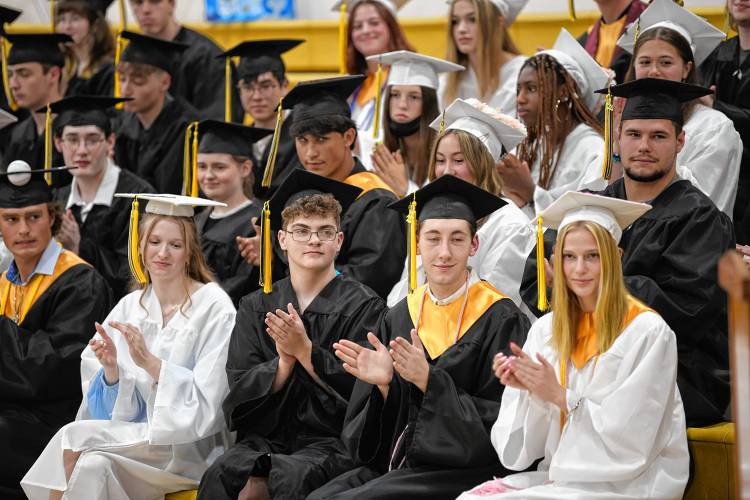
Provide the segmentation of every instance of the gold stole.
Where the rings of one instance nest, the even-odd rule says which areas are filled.
[[[54,282],[59,276],[72,267],[81,264],[90,265],[73,253],[63,250],[59,255],[52,275],[35,274],[27,285],[16,285],[7,280],[7,270],[0,278],[0,315],[13,319],[17,318],[17,324],[22,324],[28,312],[35,303]],[[20,300],[20,304],[15,302]]]
[[[421,341],[433,361],[456,342],[456,330],[459,340],[494,303],[507,297],[497,290],[487,282],[479,281],[470,286],[461,325],[457,324],[464,301],[462,296],[447,305],[436,305],[428,297],[424,298],[423,310],[420,318],[419,311],[423,296],[428,293],[427,285],[423,285],[407,296],[407,303],[412,322],[417,330]]]
[[[345,183],[359,188],[363,190],[359,197],[374,189],[384,189],[390,192],[394,192],[378,175],[371,172],[362,172],[360,173],[352,174],[343,181]]]

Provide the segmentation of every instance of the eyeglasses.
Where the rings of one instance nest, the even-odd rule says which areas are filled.
[[[262,96],[269,96],[274,90],[278,88],[277,84],[273,82],[265,82],[258,84],[252,84],[244,81],[240,81],[238,85],[239,88],[247,92],[251,95],[258,93]]]
[[[87,149],[91,149],[97,146],[103,142],[106,138],[99,136],[88,136],[83,139],[84,144]],[[76,136],[66,136],[62,138],[63,144],[71,148],[76,149],[80,146],[81,142],[81,138]]]
[[[313,234],[317,235],[318,239],[321,241],[333,241],[339,232],[334,228],[327,228],[316,231],[312,231],[308,229],[299,228],[292,231],[284,231],[287,233],[292,235],[292,239],[297,242],[309,242]]]

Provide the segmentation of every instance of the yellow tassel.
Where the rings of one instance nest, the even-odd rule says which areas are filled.
[[[232,81],[231,64],[231,58],[227,57],[225,60],[225,122],[228,123],[232,121],[232,106],[231,85]]]
[[[6,38],[0,37],[0,54],[2,66],[2,79],[5,93],[9,106],[12,111],[18,111],[18,106],[13,97],[10,87],[8,72],[8,66],[7,62],[10,45]]]
[[[549,307],[546,292],[546,281],[544,244],[542,222],[542,218],[540,215],[537,219],[537,248],[536,252],[537,262],[537,283],[538,299],[537,308],[541,311],[546,311]]]
[[[441,115],[441,120],[439,126],[439,135],[440,135],[444,134],[446,125],[445,118],[445,109],[444,109]]]
[[[409,211],[407,217],[407,225],[408,229],[407,236],[408,257],[409,287],[409,294],[415,291],[418,286],[417,273],[417,265],[416,261],[417,253],[417,224],[416,201],[416,195],[413,195],[413,199],[409,206]]]
[[[272,290],[271,250],[270,206],[267,200],[263,206],[261,217],[261,257],[260,284],[265,294],[270,294]]]
[[[612,169],[613,143],[613,116],[614,112],[613,103],[613,98],[611,92],[611,85],[609,85],[605,103],[605,110],[604,141],[605,147],[602,171],[602,178],[606,180],[610,180]]]
[[[264,172],[261,185],[264,188],[270,188],[273,176],[280,139],[281,130],[283,119],[283,98],[280,98],[278,107],[277,108],[277,113],[275,127],[268,159]]]
[[[192,196],[193,188],[194,169],[193,168],[193,152],[197,150],[196,141],[198,122],[191,122],[186,129],[183,150],[183,181],[182,194],[186,196]]]
[[[571,21],[575,21],[577,19],[575,5],[575,0],[568,0],[569,13],[570,19]]]
[[[119,0],[118,5],[119,3],[120,23],[120,31],[124,31],[127,30],[127,16],[126,9],[125,0]]]
[[[197,159],[199,140],[199,125],[196,121],[195,126],[193,133],[192,146],[191,169],[191,173],[190,196],[194,197],[198,197],[199,193],[197,175]]]
[[[44,147],[44,169],[46,170],[44,174],[45,179],[48,185],[52,186],[52,174],[49,170],[52,165],[52,145],[51,130],[52,126],[51,109],[48,102],[46,109],[45,116]]]
[[[56,4],[55,0],[50,0],[50,12],[51,28],[51,32],[55,33],[56,27]]]
[[[378,66],[376,74],[376,91],[375,112],[374,117],[373,138],[377,139],[379,135],[380,121],[380,117],[382,101],[382,82],[383,74],[382,65],[379,61]]]
[[[139,205],[138,198],[135,197],[131,207],[130,227],[128,245],[128,259],[132,275],[140,285],[144,285],[148,283],[148,279],[142,267],[139,252]]]
[[[640,17],[639,17],[636,22],[636,25],[634,33],[634,47],[637,42],[640,35]]]
[[[347,34],[347,2],[343,1],[340,8],[339,27],[339,62],[340,72],[343,76],[348,73],[347,66],[347,41],[348,43]]]
[[[121,32],[116,36],[116,46],[114,68],[115,66],[114,81],[114,97],[118,98],[122,97],[121,92],[120,79],[119,66],[121,58],[124,43]],[[116,105],[116,109],[123,109],[123,103],[119,103]]]

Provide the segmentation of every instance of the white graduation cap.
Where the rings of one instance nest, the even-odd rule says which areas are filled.
[[[9,125],[18,121],[18,118],[14,115],[0,108],[0,129],[4,128]]]
[[[529,0],[490,0],[490,2],[496,6],[505,20],[506,27],[510,26],[516,19]]]
[[[368,61],[377,61],[390,67],[388,79],[388,85],[419,85],[437,90],[439,83],[438,73],[461,71],[466,67],[445,60],[404,50],[403,50],[366,57]]]
[[[586,221],[597,223],[608,231],[618,244],[621,238],[623,230],[652,208],[649,204],[635,202],[588,193],[572,191],[568,191],[539,214],[544,226],[553,229],[560,229],[573,222]]]
[[[226,207],[225,203],[215,201],[207,199],[187,196],[168,194],[146,194],[124,193],[116,193],[114,197],[130,198],[148,201],[145,210],[146,213],[161,215],[184,217],[192,217],[194,214],[194,207],[200,206],[215,207],[219,206]]]
[[[582,99],[591,111],[595,108],[601,96],[595,93],[596,90],[606,87],[609,81],[609,75],[566,29],[562,28],[552,49],[541,51],[537,54],[545,54],[555,59],[571,76],[576,83]]]
[[[444,119],[444,130],[462,130],[474,136],[481,141],[489,151],[495,162],[499,162],[504,150],[507,152],[512,150],[525,139],[527,134],[525,126],[518,120],[502,113],[495,109],[475,99],[464,100],[459,98],[454,101],[445,111],[443,115],[436,118],[430,125],[434,130],[440,130]]]
[[[386,7],[395,17],[397,13],[409,0],[371,0]],[[357,5],[364,0],[339,0],[332,6],[331,10],[335,12],[339,12],[342,4],[346,3],[347,10],[351,12]]]
[[[698,16],[678,5],[672,0],[653,0],[647,9],[641,14],[638,22],[632,23],[622,35],[617,43],[621,48],[632,54],[636,41],[635,37],[636,29],[639,29],[641,34],[649,30],[661,27],[669,28],[677,32],[686,39],[692,50],[696,65],[700,65],[725,38],[725,33]]]

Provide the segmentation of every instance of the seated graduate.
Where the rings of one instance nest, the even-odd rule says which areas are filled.
[[[622,113],[622,125],[618,136],[625,178],[617,180],[601,193],[606,196],[651,204],[653,208],[624,231],[620,246],[623,250],[623,271],[629,292],[661,315],[676,335],[679,355],[678,382],[689,427],[722,421],[729,401],[729,388],[726,295],[717,282],[717,261],[727,250],[736,248],[732,223],[703,192],[677,174],[676,158],[684,143],[682,104],[708,94],[708,89],[674,81],[648,78],[610,87],[612,95],[628,98]],[[537,314],[537,254],[533,251],[527,262],[522,285],[523,301]],[[547,230],[545,239],[554,238],[554,232]]]
[[[504,115],[474,99],[465,100],[457,99],[430,126],[438,133],[428,168],[428,179],[432,181],[445,175],[453,175],[498,196],[503,192],[502,181],[496,171],[496,165],[505,152],[512,150],[527,136],[524,126],[514,118]],[[469,264],[479,277],[487,281],[514,301],[531,318],[536,319],[522,303],[520,289],[524,263],[535,242],[535,231],[527,217],[513,202],[505,203],[480,223],[477,233],[480,243],[479,250],[469,258]],[[409,269],[406,265],[401,280],[393,288],[388,297],[389,307],[393,307],[409,293]],[[425,280],[421,259],[417,258],[418,284],[423,284]]]
[[[251,117],[254,127],[269,129],[275,129],[277,120],[281,122],[273,169],[266,181],[267,187],[263,186],[266,167],[272,148],[272,138],[268,137],[255,141],[252,146],[253,168],[253,192],[256,197],[265,200],[269,199],[291,170],[301,166],[297,157],[294,141],[289,132],[293,120],[288,110],[277,113],[278,104],[289,92],[289,84],[286,74],[286,67],[281,56],[304,42],[303,40],[281,39],[243,41],[222,54],[225,58],[240,57],[240,62],[238,68],[240,101],[246,117]]]
[[[353,343],[363,343],[369,331],[376,331],[386,311],[385,303],[370,289],[335,269],[335,258],[345,236],[341,231],[341,211],[349,206],[360,192],[358,188],[300,170],[294,170],[268,203],[264,248],[270,250],[271,230],[278,230],[278,241],[289,260],[289,276],[272,284],[270,275],[264,270],[263,289],[243,298],[230,345],[230,354],[227,364],[230,392],[223,407],[230,430],[237,432],[237,443],[208,470],[201,483],[199,499],[252,498],[303,499],[311,491],[355,466],[340,438],[345,411],[355,381],[333,356],[332,345],[345,339]]]
[[[440,114],[437,95],[437,90],[439,83],[439,74],[464,70],[463,66],[413,52],[403,50],[368,57],[369,60],[390,66],[389,75],[384,98],[383,129],[383,142],[374,145],[371,155],[371,162],[373,169],[391,188],[397,196],[402,197],[415,191],[426,184],[430,154],[437,132],[429,126]]]
[[[695,84],[702,83],[698,67],[725,38],[724,33],[700,17],[680,6],[673,0],[653,0],[645,11],[640,15],[638,23],[627,29],[618,42],[619,47],[633,54],[632,61],[624,81],[645,78],[659,78]],[[742,139],[729,117],[719,110],[705,105],[698,99],[683,106],[685,143],[677,158],[678,168],[688,170],[693,182],[725,213],[732,218],[743,151]],[[636,35],[636,25],[640,29]]]
[[[604,143],[601,126],[595,116],[602,98],[594,92],[608,84],[609,75],[566,30],[562,29],[552,49],[539,52],[524,63],[518,78],[517,110],[519,118],[525,123],[529,132],[526,140],[519,145],[517,153],[507,155],[497,168],[505,183],[505,193],[532,218],[565,192],[586,188],[603,189],[607,184],[602,179]]]
[[[179,194],[183,183],[182,169],[184,153],[184,138],[188,124],[198,120],[197,112],[191,105],[169,93],[170,85],[181,55],[186,49],[185,45],[161,40],[123,30],[122,37],[129,41],[121,56],[116,75],[120,82],[122,95],[133,99],[124,104],[124,112],[116,130],[117,138],[114,152],[116,164],[140,176],[161,193]]]
[[[81,356],[80,383],[84,396],[75,421],[62,428],[51,440],[21,483],[30,499],[81,498],[162,498],[166,493],[194,488],[211,460],[226,448],[229,437],[223,422],[220,403],[229,391],[223,369],[236,312],[228,296],[214,281],[202,255],[193,218],[193,206],[216,206],[216,202],[192,197],[146,194],[134,195],[131,264],[139,288],[120,300],[103,324],[96,323],[96,333]],[[138,223],[139,200],[148,200],[143,221]]]
[[[298,158],[307,171],[360,188],[362,193],[346,212],[341,223],[341,229],[345,236],[342,247],[336,261],[336,270],[371,288],[382,297],[386,297],[399,278],[406,254],[403,222],[397,213],[387,209],[387,205],[397,199],[388,185],[372,172],[368,172],[352,151],[357,139],[357,130],[350,116],[350,108],[346,99],[363,80],[361,75],[311,81],[298,84],[283,101],[284,108],[293,108],[294,120],[290,132],[295,141]],[[246,258],[258,266],[259,238],[247,244],[252,246]]]
[[[492,369],[505,388],[498,419],[492,430],[492,442],[504,467],[521,472],[543,457],[536,470],[489,481],[463,494],[459,499],[522,499],[539,498],[600,499],[616,494],[617,498],[638,500],[646,498],[681,499],[690,473],[684,410],[676,383],[677,347],[674,333],[660,316],[628,293],[623,280],[620,250],[617,245],[623,230],[649,209],[649,205],[584,193],[568,192],[539,214],[545,226],[558,229],[554,261],[552,312],[533,324],[524,347],[512,346],[513,355],[497,354]]]
[[[206,262],[222,287],[229,295],[236,307],[242,297],[258,288],[259,278],[257,270],[243,259],[238,246],[237,237],[254,237],[254,229],[251,221],[260,215],[261,205],[250,196],[253,177],[253,162],[250,149],[255,142],[273,134],[273,130],[264,129],[211,120],[206,120],[197,124],[199,139],[194,175],[201,192],[209,199],[220,202],[225,205],[205,209],[196,218],[196,224]]]
[[[509,343],[524,344],[530,322],[513,302],[486,282],[480,280],[468,265],[468,259],[481,244],[476,235],[477,221],[498,209],[505,202],[490,193],[447,174],[391,206],[410,218],[410,255],[413,262],[420,251],[428,281],[389,311],[378,335],[368,334],[371,349],[347,340],[340,341],[334,347],[346,370],[358,378],[349,405],[342,437],[355,460],[362,466],[340,476],[308,497],[317,499],[424,498],[452,498],[479,481],[503,472],[490,441],[490,429],[498,413],[503,389],[491,372],[492,357],[502,349],[509,354]]]
[[[88,342],[93,324],[106,316],[111,307],[110,292],[105,281],[96,270],[71,252],[64,250],[53,237],[62,220],[62,209],[52,202],[52,193],[42,169],[33,170],[23,161],[9,164],[8,171],[0,174],[0,232],[13,260],[0,279],[0,341],[2,345],[2,369],[0,373],[0,444],[5,452],[0,459],[0,497],[7,499],[25,498],[18,483],[49,440],[59,428],[73,419],[81,397],[79,378],[80,354]]]
[[[134,174],[115,165],[109,155],[116,141],[106,110],[127,99],[98,96],[76,96],[66,98],[51,104],[49,109],[57,115],[53,123],[54,143],[57,150],[62,153],[66,165],[77,167],[71,170],[74,179],[71,184],[56,190],[54,196],[65,208],[61,227],[56,237],[63,247],[79,256],[94,267],[106,280],[112,290],[115,302],[127,294],[131,277],[127,258],[128,252],[128,230],[130,218],[130,200],[113,197],[116,192],[152,193],[154,188]]]

